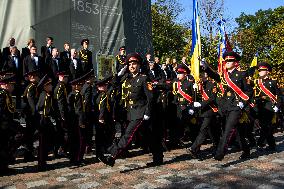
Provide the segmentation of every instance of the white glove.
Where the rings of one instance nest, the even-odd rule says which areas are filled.
[[[277,106],[274,106],[273,109],[276,114],[279,110]]]
[[[148,120],[150,119],[150,116],[144,115],[143,120],[147,121]]]
[[[241,102],[239,102],[237,106],[239,106],[240,109],[243,109],[244,108],[244,104]]]
[[[193,89],[197,89],[198,87],[199,86],[195,83],[194,82]]]
[[[194,107],[197,108],[201,107],[201,103],[197,102],[194,102]]]
[[[124,75],[125,72],[127,68],[127,65],[126,65],[119,71],[118,76],[120,76]]]
[[[194,114],[194,110],[191,109],[187,112],[191,115],[193,115]]]

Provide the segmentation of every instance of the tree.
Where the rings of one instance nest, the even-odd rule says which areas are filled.
[[[255,13],[255,15],[247,15],[243,13],[236,19],[238,26],[235,30],[234,35],[234,40],[236,45],[242,53],[242,57],[241,64],[244,67],[248,67],[252,60],[256,52],[258,52],[260,61],[265,61],[273,65],[274,69],[273,73],[274,77],[283,78],[283,73],[284,57],[283,53],[284,47],[284,6],[281,6],[275,9],[260,10]],[[283,79],[280,81],[283,83]]]
[[[218,27],[217,23],[219,19],[223,17],[224,7],[224,0],[201,0],[200,3],[200,9],[201,9],[200,13],[201,21],[201,25],[203,29],[205,35],[209,35],[209,40],[212,41],[214,40],[213,34],[217,32],[218,28]]]
[[[259,58],[264,60],[269,61],[270,53],[274,45],[273,44],[269,35],[270,30],[275,27],[279,24],[284,20],[284,7],[282,6],[274,10],[270,9],[266,10],[260,10],[255,13],[255,15],[247,15],[243,13],[236,19],[238,26],[235,31],[235,39],[236,44],[241,51],[243,56],[242,64],[249,64],[253,58],[254,55],[257,51],[259,54]]]
[[[215,68],[217,68],[218,60],[218,45],[219,41],[218,32],[219,25],[217,24],[219,20],[223,17],[224,7],[224,0],[201,0],[200,3],[200,11],[202,39],[201,38],[202,44],[202,57],[206,57],[207,61]]]
[[[187,44],[188,40],[189,29],[183,25],[176,22],[178,16],[182,10],[180,6],[176,0],[158,0],[153,3],[151,8],[152,10],[152,28],[153,44],[154,48],[155,56],[163,57],[170,56],[179,58],[183,55],[184,49]]]

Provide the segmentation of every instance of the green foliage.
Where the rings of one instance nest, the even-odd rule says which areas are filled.
[[[190,32],[188,28],[183,25],[176,22],[177,17],[182,10],[176,1],[177,0],[159,0],[152,4],[152,28],[153,44],[154,48],[155,56],[164,57],[174,57],[178,58],[182,57],[184,53],[184,49],[188,42]]]
[[[247,15],[243,13],[236,19],[238,26],[234,33],[234,41],[237,47],[241,50],[242,54],[242,58],[241,65],[244,67],[248,67],[253,59],[256,52],[260,53],[259,54],[259,61],[265,61],[273,65],[274,69],[274,76],[279,78],[283,83],[283,77],[281,80],[281,73],[283,73],[284,57],[283,50],[284,52],[284,6],[281,6],[275,9],[260,10],[255,13],[255,15]]]

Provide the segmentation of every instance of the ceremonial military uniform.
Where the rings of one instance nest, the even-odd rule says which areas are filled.
[[[34,134],[36,130],[39,123],[39,118],[38,113],[36,109],[36,105],[38,101],[38,94],[37,89],[38,81],[34,80],[36,81],[30,82],[30,83],[26,88],[24,92],[23,99],[23,100],[25,104],[23,112],[24,112],[26,125],[24,136],[24,141],[26,149],[25,155],[24,156],[24,160],[27,161],[31,161],[34,159],[32,154],[33,150]],[[26,76],[34,74],[38,74],[38,70],[35,70],[30,72],[25,75]]]
[[[241,127],[238,127],[239,121],[241,117],[242,113],[242,109],[249,105],[249,98],[252,97],[252,89],[248,84],[246,78],[246,73],[238,70],[234,67],[230,72],[226,69],[223,70],[223,74],[221,76],[209,68],[205,70],[211,78],[215,79],[218,82],[222,84],[223,93],[222,102],[222,109],[226,118],[226,122],[224,128],[222,136],[218,145],[215,157],[216,160],[222,160],[224,157],[228,142],[230,141],[233,133],[233,129],[236,127],[240,138],[241,146],[243,153],[240,158],[245,158],[249,157],[250,150],[245,138],[246,134],[245,128]],[[233,52],[226,52],[223,57],[228,64],[231,62],[235,62],[240,60],[240,56]]]
[[[13,151],[11,151],[11,142],[15,142],[16,141],[11,141],[11,138],[15,139],[15,135],[19,132],[20,127],[18,123],[13,120],[13,116],[15,112],[15,107],[12,101],[12,97],[10,93],[5,89],[0,89],[0,163],[0,175],[8,172],[8,165],[11,159],[13,159]],[[15,78],[14,79],[14,75],[10,75],[6,74],[0,79],[0,84],[4,84],[14,82]]]
[[[99,86],[105,86],[105,91],[96,90],[98,91],[94,98],[95,106],[95,117],[96,123],[95,121],[96,128],[95,126],[96,132],[95,139],[96,153],[96,157],[100,159],[107,152],[106,150],[112,143],[113,136],[114,130],[113,126],[112,109],[112,102],[111,104],[112,99],[111,92],[112,94],[111,88],[107,85],[110,85],[108,83],[111,77],[107,77],[104,79],[96,81],[95,85],[98,87]]]
[[[257,142],[258,146],[263,147],[264,145],[265,139],[269,145],[268,149],[273,150],[277,149],[276,148],[275,137],[274,139],[273,133],[272,120],[275,114],[280,108],[281,101],[280,99],[281,93],[278,87],[277,80],[273,80],[267,75],[266,77],[257,79],[255,82],[254,92],[255,94],[255,100],[257,112],[257,117],[259,121],[260,129],[260,136]],[[259,63],[258,68],[259,71],[263,71],[262,70],[271,72],[272,70],[271,66],[264,62],[263,63]]]
[[[199,102],[194,102],[194,104],[193,104],[195,108],[200,108],[200,113],[199,117],[202,119],[202,123],[200,128],[199,133],[195,140],[190,149],[190,152],[195,156],[200,149],[200,147],[206,138],[207,134],[209,134],[210,133],[213,140],[213,144],[217,145],[219,141],[218,138],[219,134],[216,132],[220,130],[217,125],[211,123],[215,122],[216,123],[216,119],[215,118],[218,111],[215,100],[216,100],[217,91],[216,84],[212,81],[208,79],[206,79],[200,83],[199,88],[200,92],[202,96],[202,100],[199,104]],[[211,128],[211,126],[213,127],[215,128]]]
[[[86,151],[87,153],[91,152],[93,144],[92,140],[93,134],[94,115],[93,108],[93,100],[92,102],[93,96],[93,87],[90,77],[93,77],[94,71],[93,69],[87,73],[85,77],[87,81],[84,84],[81,90],[81,94],[83,98],[83,110],[85,114],[86,122],[85,121],[86,139],[86,144],[87,146]]]
[[[66,151],[67,146],[68,130],[68,124],[69,126],[68,119],[68,114],[67,93],[67,87],[65,82],[63,81],[58,81],[58,82],[54,90],[54,100],[55,98],[54,105],[54,110],[56,111],[55,115],[56,123],[56,138],[55,151],[55,155],[64,155],[59,153],[65,153]],[[59,72],[58,75],[61,75],[65,77],[69,77],[68,76],[66,72]]]
[[[174,101],[177,107],[177,120],[176,128],[171,131],[173,132],[168,134],[170,134],[171,146],[172,144],[174,148],[177,145],[182,145],[182,144],[181,140],[185,133],[185,129],[190,126],[190,119],[193,118],[194,111],[193,104],[195,96],[193,86],[193,82],[188,80],[186,76],[181,80],[177,79],[175,79],[173,83],[173,87]],[[178,66],[177,71],[178,74],[184,74],[186,75],[190,73],[190,71],[186,66],[182,64]]]
[[[79,59],[81,60],[83,71],[83,73],[87,73],[88,72],[92,69],[93,69],[92,56],[92,52],[90,50],[86,49],[85,49],[84,48],[79,51]],[[87,39],[85,39],[81,41],[81,45],[83,45],[83,43],[85,43],[89,44],[89,40]]]
[[[70,82],[70,83],[73,88],[72,92],[68,95],[68,103],[69,111],[70,125],[69,123],[70,132],[69,137],[70,135],[70,162],[73,164],[77,165],[81,163],[83,163],[82,162],[86,147],[85,126],[85,116],[83,108],[83,97],[80,92],[80,86],[82,86],[84,82],[84,78],[80,76],[80,78],[74,80]]]
[[[161,141],[159,141],[155,138],[153,130],[155,126],[152,126],[149,119],[152,114],[152,103],[153,95],[152,90],[153,90],[151,82],[148,80],[147,76],[137,73],[134,77],[131,73],[125,81],[124,85],[126,88],[121,90],[125,90],[126,94],[125,98],[126,102],[127,112],[127,119],[129,123],[123,135],[120,139],[118,143],[115,143],[107,149],[112,154],[107,159],[106,164],[113,166],[116,158],[120,153],[126,149],[126,148],[131,142],[134,135],[140,126],[143,124],[144,126],[149,128],[147,134],[150,136],[144,136],[149,140],[150,138],[150,149],[153,155],[153,164],[161,164],[163,160]],[[137,65],[137,64],[141,65],[142,59],[139,54],[133,53],[127,56],[127,63]],[[133,59],[130,61],[128,60]]]
[[[52,88],[51,84],[52,80],[46,75],[39,81],[38,87],[38,91],[40,94],[38,102],[36,106],[37,111],[40,115],[39,134],[39,138],[38,159],[38,170],[42,171],[47,169],[47,164],[46,162],[48,157],[48,153],[50,149],[53,149],[54,145],[54,143],[51,137],[49,137],[54,135],[54,127],[52,122],[50,118],[54,116],[53,101]],[[44,87],[50,85],[50,90],[48,91],[44,89]]]

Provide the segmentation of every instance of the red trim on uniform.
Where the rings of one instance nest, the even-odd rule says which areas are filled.
[[[227,70],[224,71],[224,76],[225,80],[230,88],[234,90],[234,93],[235,91],[238,95],[239,96],[244,100],[246,101],[249,100],[249,96],[248,96],[234,83],[230,78]]]
[[[126,145],[113,156],[113,157],[115,160],[117,156],[130,144],[132,140],[134,135],[139,127],[142,125],[143,121],[142,119],[135,127],[131,135],[128,140]]]
[[[202,99],[206,101],[209,100],[209,96],[208,95],[205,91],[202,84],[201,83],[200,87],[202,95]],[[215,112],[218,112],[218,108],[214,105],[216,104],[211,104],[209,105],[213,111],[213,112],[217,113]]]
[[[192,103],[193,102],[193,98],[189,95],[184,92],[181,88],[181,83],[182,82],[178,81],[178,85],[177,88],[178,86],[178,91],[188,102]]]
[[[272,95],[271,91],[268,90],[263,84],[262,79],[258,79],[258,83],[261,90],[270,98],[273,103],[276,103],[277,102],[277,98],[273,93]]]
[[[225,92],[225,90],[222,83],[220,83],[218,84],[222,94],[223,96]]]

